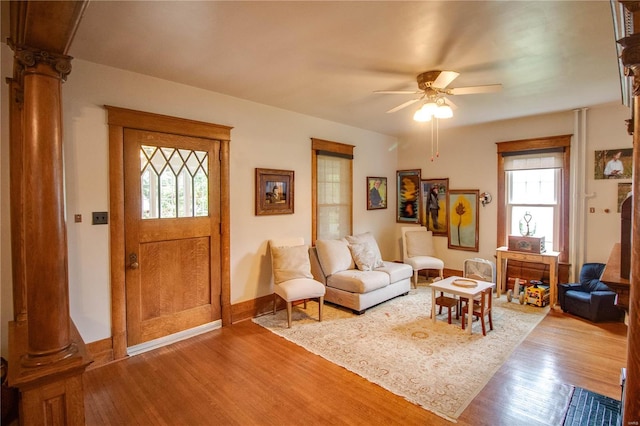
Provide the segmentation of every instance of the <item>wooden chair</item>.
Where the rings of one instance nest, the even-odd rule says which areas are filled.
[[[472,304],[471,313],[469,313],[469,302],[465,303],[461,310],[462,316],[462,329],[465,329],[466,322],[465,318],[467,314],[474,315],[481,320],[483,336],[486,336],[486,330],[484,317],[487,316],[490,330],[493,330],[492,317],[492,301],[493,297],[491,287],[483,291],[479,299],[473,299]]]
[[[445,307],[448,309],[448,324],[451,324],[452,320],[452,314],[451,310],[456,307],[456,319],[459,319],[459,301],[457,298],[444,295],[444,292],[440,292],[440,296],[436,297],[435,303],[439,306],[438,314],[442,314],[442,308]]]

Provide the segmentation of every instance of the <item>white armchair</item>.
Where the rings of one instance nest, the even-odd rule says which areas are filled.
[[[322,321],[322,310],[324,302],[325,288],[324,284],[314,280],[311,271],[309,249],[304,243],[304,238],[276,239],[270,240],[270,246],[274,285],[274,315],[276,311],[276,300],[278,296],[286,302],[288,327],[291,328],[292,316],[292,306],[294,301],[303,301],[306,309],[306,299],[318,299],[319,307],[319,321]]]
[[[414,270],[413,279],[414,287],[417,286],[418,271],[428,269],[438,270],[440,279],[443,277],[444,262],[435,256],[435,252],[433,246],[433,236],[431,231],[429,231],[424,227],[411,226],[401,228],[402,236],[403,258],[403,263],[410,265]]]

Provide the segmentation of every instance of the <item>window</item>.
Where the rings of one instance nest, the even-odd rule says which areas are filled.
[[[532,155],[517,155],[505,157],[505,163],[507,231],[509,235],[520,235],[526,233],[539,237],[545,236],[545,243],[548,250],[558,251],[557,243],[560,219],[560,206],[562,153],[541,153]]]
[[[352,172],[353,146],[317,139],[312,139],[312,195],[312,240],[341,238],[352,233]]]
[[[554,137],[498,143],[498,201],[498,225],[497,246],[507,246],[507,235],[521,235],[520,226],[526,227],[525,215],[528,211],[533,218],[528,226],[536,226],[535,236],[545,236],[546,249],[560,252],[559,261],[564,262],[568,260],[569,226],[569,162],[571,134]]]

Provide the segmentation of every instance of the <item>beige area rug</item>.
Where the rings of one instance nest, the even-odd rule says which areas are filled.
[[[306,312],[301,305],[294,307],[292,329],[286,329],[286,310],[256,318],[254,322],[320,356],[351,371],[376,384],[446,419],[454,422],[514,350],[546,315],[549,309],[519,304],[516,300],[508,302],[505,297],[494,299],[493,330],[482,336],[480,323],[475,320],[472,335],[464,333],[454,315],[452,325],[447,324],[446,308],[434,324],[430,318],[431,300],[431,289],[425,284],[410,291],[409,295],[399,297],[367,310],[365,314],[358,316],[347,310],[325,303],[322,322],[317,321],[317,302],[308,302]]]

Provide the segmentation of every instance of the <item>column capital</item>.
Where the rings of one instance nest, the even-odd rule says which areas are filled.
[[[617,41],[623,48],[620,55],[620,59],[626,70],[626,74],[633,77],[633,86],[632,93],[635,97],[640,95],[640,34],[632,34]]]
[[[623,5],[628,11],[632,13],[640,11],[640,1],[634,1],[620,0],[619,3]]]
[[[18,64],[25,68],[36,66],[38,64],[44,64],[50,66],[59,76],[62,81],[65,81],[72,68],[71,64],[72,56],[57,54],[38,49],[33,48],[26,46],[14,46],[15,57]]]

